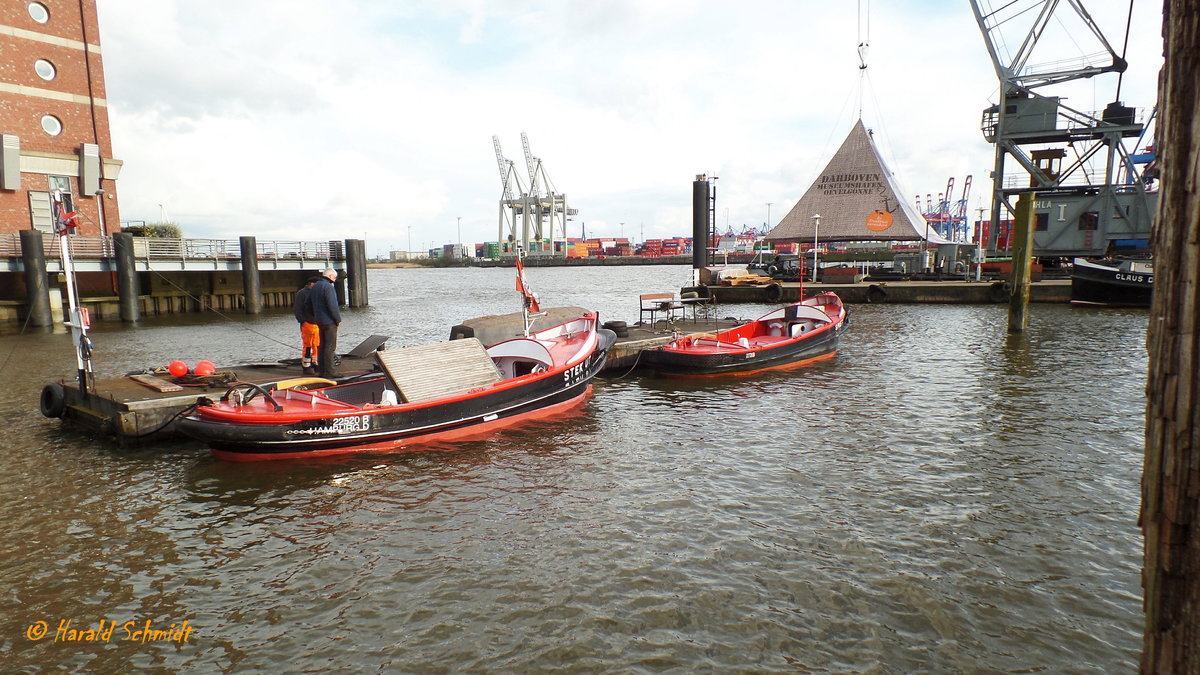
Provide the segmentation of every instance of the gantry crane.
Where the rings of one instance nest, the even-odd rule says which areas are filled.
[[[519,248],[524,255],[553,255],[556,249],[566,256],[566,222],[569,216],[577,215],[577,210],[568,208],[565,194],[556,192],[540,160],[532,155],[526,133],[522,132],[521,137],[525,155],[529,189],[525,188],[512,160],[504,158],[498,136],[493,135],[493,143],[502,182],[502,194],[499,204],[499,228],[500,252],[502,256],[515,256]],[[545,245],[545,238],[551,239],[550,246]],[[519,196],[513,194],[514,185]]]
[[[526,250],[528,250],[529,229],[528,212],[528,196],[521,183],[520,177],[516,170],[513,162],[504,157],[498,136],[493,135],[493,142],[502,185],[502,193],[499,202],[499,231],[498,238],[501,255],[515,255],[517,241],[523,242]],[[514,197],[513,190],[514,184],[521,197]],[[517,229],[519,221],[521,225],[519,238]]]

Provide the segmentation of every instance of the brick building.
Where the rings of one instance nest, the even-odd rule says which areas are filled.
[[[113,158],[101,55],[96,0],[0,0],[0,236],[31,228],[51,232],[51,192],[61,189],[68,209],[79,212],[80,234],[87,236],[107,235],[120,230],[116,181],[122,162]]]

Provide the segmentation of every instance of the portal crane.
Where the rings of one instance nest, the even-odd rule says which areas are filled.
[[[1039,226],[1034,234],[1033,255],[1066,257],[1101,255],[1118,242],[1148,239],[1156,199],[1137,175],[1118,184],[1116,173],[1120,167],[1135,167],[1124,139],[1140,137],[1144,130],[1133,109],[1114,99],[1102,112],[1086,112],[1067,107],[1062,97],[1043,93],[1046,89],[1075,80],[1125,72],[1128,63],[1115,52],[1080,0],[1009,0],[993,11],[988,0],[969,0],[1000,83],[1000,102],[984,110],[981,129],[986,140],[995,145],[991,223],[988,249],[995,251],[1003,209],[1015,212],[1014,197],[1026,193],[1037,193],[1034,211]],[[1006,160],[1011,157],[1027,175],[1026,180],[1006,180]],[[1073,47],[1083,54],[1068,62],[1060,55],[1045,52]],[[1014,41],[1011,34],[1024,25],[1025,35]],[[1018,45],[1011,55],[1006,54],[1006,45]],[[1120,81],[1118,77],[1115,99],[1119,99]],[[1047,31],[1066,31],[1065,37]],[[1035,54],[1042,64],[1030,63]],[[1010,34],[1008,40],[1001,33],[1002,28]]]

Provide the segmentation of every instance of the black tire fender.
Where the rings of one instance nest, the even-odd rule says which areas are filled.
[[[65,397],[65,389],[61,383],[51,383],[44,386],[41,392],[39,405],[41,413],[48,418],[59,418],[63,415],[66,406]]]
[[[781,284],[773,283],[766,286],[764,293],[766,300],[771,303],[780,302],[783,296],[783,288]]]
[[[1007,301],[1011,295],[1011,285],[1006,281],[998,281],[991,284],[988,293],[988,297],[992,302],[999,303]]]
[[[882,286],[877,284],[873,284],[868,287],[866,294],[866,299],[868,303],[882,303],[887,301],[888,293],[886,289]]]

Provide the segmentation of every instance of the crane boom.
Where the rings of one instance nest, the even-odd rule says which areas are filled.
[[[540,197],[540,193],[538,177],[538,165],[539,161],[532,154],[526,132],[522,132],[521,136],[530,184],[530,195],[535,198]]]
[[[500,142],[497,135],[493,135],[493,142],[500,175],[502,181],[504,198],[507,200],[512,200],[512,188],[509,179],[509,161],[505,159],[502,153]]]

